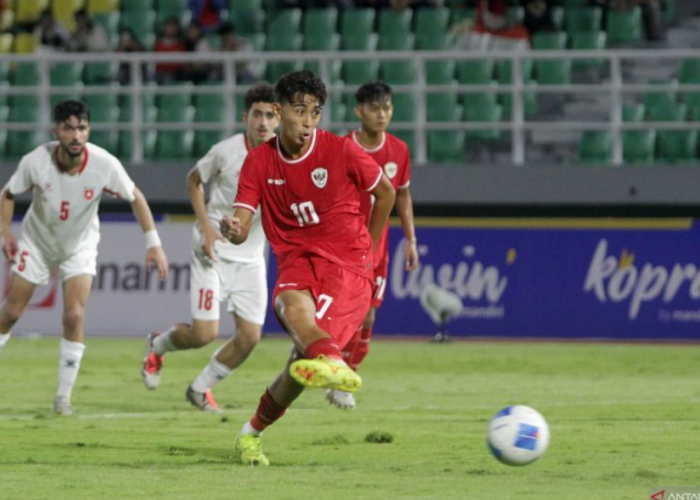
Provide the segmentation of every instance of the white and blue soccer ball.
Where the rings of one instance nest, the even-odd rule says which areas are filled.
[[[505,464],[515,466],[522,466],[533,462],[542,456],[548,447],[550,435],[548,424],[539,412],[527,406],[517,405],[504,408],[493,416],[489,423],[487,438],[488,447],[497,460]]]

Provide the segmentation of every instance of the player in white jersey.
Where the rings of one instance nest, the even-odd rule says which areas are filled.
[[[146,267],[157,266],[162,280],[167,276],[168,262],[158,236],[150,209],[144,196],[129,177],[119,160],[103,149],[88,142],[90,130],[89,110],[82,102],[64,101],[54,107],[54,135],[57,140],[40,146],[22,158],[16,171],[2,191],[0,206],[3,252],[12,265],[12,278],[6,300],[0,311],[0,352],[9,339],[12,326],[20,319],[37,285],[47,285],[52,267],[58,267],[64,295],[63,336],[61,340],[57,392],[54,402],[54,412],[65,415],[72,414],[71,395],[78,373],[84,349],[83,321],[86,304],[96,272],[97,249],[100,238],[98,208],[103,192],[129,201],[147,240]],[[11,230],[16,196],[33,189],[33,200],[23,220],[21,238],[17,240]]]
[[[218,411],[218,406],[211,393],[211,387],[225,378],[247,358],[260,340],[267,304],[267,289],[264,251],[266,242],[259,215],[254,221],[251,235],[245,244],[236,246],[224,239],[219,232],[219,222],[224,216],[233,214],[232,203],[236,196],[241,168],[249,150],[273,137],[279,120],[273,109],[274,90],[269,84],[258,84],[246,93],[243,121],[246,125],[246,132],[234,136],[215,145],[196,165],[188,175],[189,194],[197,219],[193,234],[190,283],[192,324],[178,323],[162,333],[153,333],[148,336],[145,356],[142,367],[142,378],[147,388],[154,390],[159,386],[165,352],[199,348],[211,343],[219,333],[219,302],[224,301],[235,322],[236,334],[216,351],[208,364],[186,391],[186,399],[203,411]],[[203,184],[210,183],[209,201],[206,207]]]

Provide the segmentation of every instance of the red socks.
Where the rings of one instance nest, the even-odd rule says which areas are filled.
[[[369,345],[371,340],[373,328],[363,328],[358,331],[349,343],[348,343],[343,351],[343,358],[346,362],[356,372],[360,364],[368,353],[369,349]]]
[[[253,428],[261,432],[267,427],[283,416],[287,408],[277,403],[272,397],[268,389],[261,398],[260,402],[255,414],[250,422]]]
[[[308,359],[313,359],[323,355],[330,358],[341,360],[344,359],[338,345],[335,341],[330,338],[323,338],[310,343],[305,349],[305,357]]]

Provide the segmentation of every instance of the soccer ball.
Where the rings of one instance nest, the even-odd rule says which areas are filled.
[[[529,464],[541,457],[548,447],[550,434],[547,423],[540,413],[530,407],[519,405],[515,406],[509,406],[496,413],[489,423],[487,441],[490,451],[499,461],[507,465],[518,466]]]

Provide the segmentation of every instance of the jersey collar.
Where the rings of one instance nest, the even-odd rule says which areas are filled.
[[[286,163],[290,164],[294,164],[299,163],[307,159],[313,150],[315,146],[317,135],[317,129],[314,129],[313,132],[311,144],[309,148],[305,154],[301,157],[294,160],[286,159],[281,149],[280,142],[280,136],[277,136],[276,145],[279,157]]]
[[[82,174],[86,167],[88,162],[89,154],[87,144],[84,148],[84,153],[85,153],[83,162],[79,170],[76,175]],[[60,173],[67,173],[61,169],[62,164],[61,164],[58,156],[58,152],[60,147],[60,143],[54,151],[54,157],[56,165]]]
[[[386,132],[383,132],[382,139],[381,143],[375,148],[369,149],[362,145],[357,137],[358,131],[352,131],[352,137],[355,143],[363,150],[367,153],[375,153],[381,150],[384,146],[386,142],[386,136],[387,136]]]

